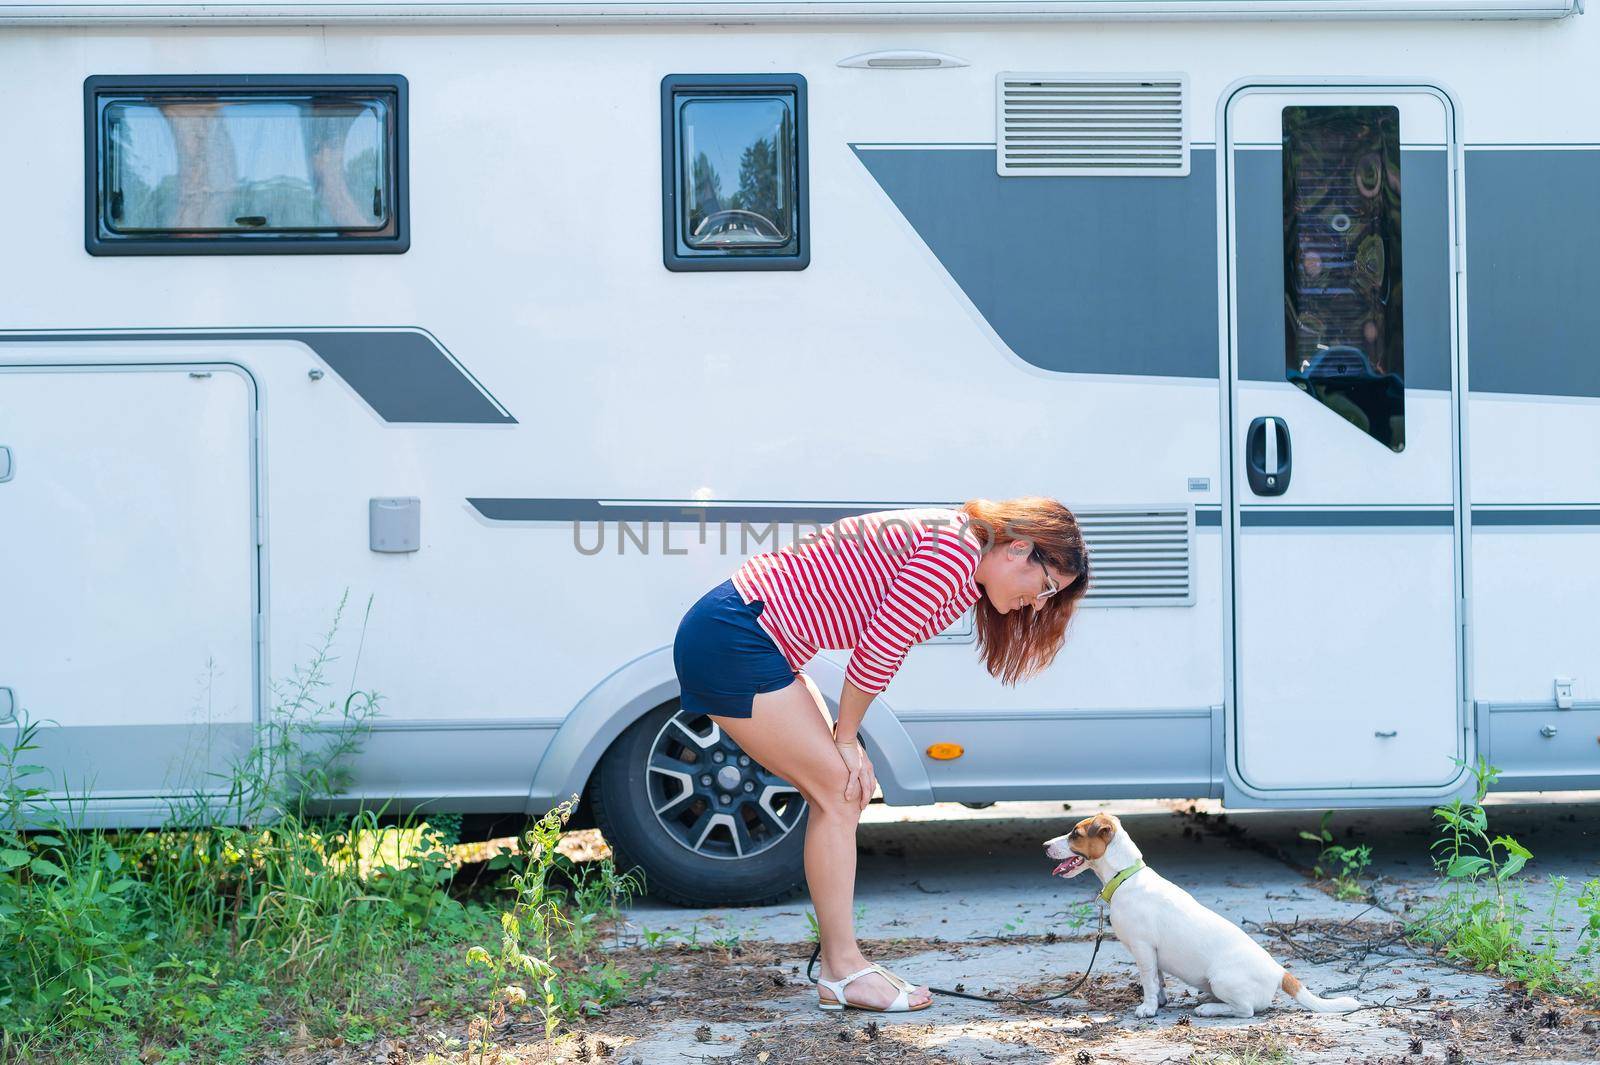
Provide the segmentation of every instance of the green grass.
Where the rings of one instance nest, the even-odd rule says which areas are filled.
[[[564,804],[493,862],[508,874],[507,899],[456,897],[451,890],[460,817],[385,818],[383,806],[330,817],[315,812],[348,785],[349,765],[382,702],[377,692],[353,691],[330,700],[328,670],[343,603],[310,662],[274,688],[274,708],[249,749],[220,781],[221,800],[190,796],[173,801],[162,828],[152,831],[69,830],[86,795],[53,802],[45,770],[28,759],[38,749],[39,725],[21,714],[13,743],[0,747],[0,1062],[245,1062],[298,1042],[341,1039],[350,1044],[407,1033],[422,1022],[479,1013],[480,1021],[526,1010],[543,1018],[546,1029],[616,1002],[650,975],[624,972],[603,958],[599,941],[639,885],[604,862],[576,865],[554,847],[573,804]],[[528,973],[537,992],[519,998],[506,968],[485,970],[468,959],[470,947],[499,940],[499,957],[538,962]]]

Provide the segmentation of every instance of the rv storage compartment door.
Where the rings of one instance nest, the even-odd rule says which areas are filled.
[[[0,436],[16,458],[16,476],[0,486],[0,650],[0,682],[41,726],[41,749],[24,760],[48,767],[54,795],[70,788],[74,806],[89,788],[89,811],[122,811],[130,817],[159,807],[152,796],[218,786],[205,771],[226,769],[229,754],[248,742],[257,700],[254,624],[255,568],[252,383],[235,368],[219,365],[0,367]]]
[[[1229,785],[1256,799],[1426,797],[1453,784],[1464,738],[1457,601],[1460,564],[1454,282],[1454,116],[1447,96],[1426,86],[1247,86],[1231,93],[1225,110],[1230,346],[1231,555],[1234,596]],[[1250,452],[1252,422],[1274,429],[1264,456]],[[1250,464],[1280,467],[1274,483]]]

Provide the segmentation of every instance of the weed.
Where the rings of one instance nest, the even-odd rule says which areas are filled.
[[[1073,931],[1080,931],[1094,923],[1097,915],[1097,905],[1091,901],[1086,901],[1071,905],[1067,910],[1059,912],[1067,924]]]
[[[1533,855],[1510,836],[1490,836],[1483,800],[1499,773],[1482,758],[1473,769],[1476,782],[1475,798],[1465,803],[1458,797],[1433,811],[1443,830],[1433,845],[1435,866],[1447,886],[1443,898],[1426,909],[1416,931],[1420,939],[1441,946],[1445,953],[1485,970],[1499,971],[1520,953],[1524,928],[1520,895],[1506,886]]]
[[[1575,901],[1584,921],[1580,928],[1576,955],[1592,973],[1600,966],[1600,878],[1587,881]]]
[[[1565,877],[1551,877],[1551,901],[1537,934],[1529,941],[1525,914],[1529,911],[1516,879],[1534,855],[1510,835],[1492,835],[1483,801],[1500,772],[1481,758],[1471,769],[1475,782],[1474,800],[1465,803],[1459,797],[1433,811],[1440,827],[1440,837],[1433,845],[1435,866],[1446,887],[1440,898],[1424,907],[1408,929],[1413,938],[1434,945],[1447,955],[1483,971],[1494,971],[1523,982],[1530,991],[1546,990],[1600,1003],[1600,975],[1594,963],[1600,948],[1600,878],[1587,882],[1574,901],[1585,921],[1572,961],[1563,960],[1559,952],[1560,911],[1569,891]]]
[[[1252,1033],[1246,1046],[1214,1053],[1196,1052],[1189,1059],[1190,1065],[1288,1065],[1292,1060],[1282,1041],[1270,1035],[1256,1036]]]
[[[646,949],[652,950],[675,939],[684,939],[684,933],[672,929],[662,930],[655,930],[647,928],[641,928],[641,935]]]
[[[731,957],[740,950],[742,942],[742,935],[738,930],[729,929],[721,932],[711,940],[711,945],[719,949],[727,956]]]
[[[1587,880],[1573,900],[1579,914],[1578,936],[1567,982],[1568,988],[1592,1004],[1600,1004],[1600,878]]]
[[[1301,838],[1317,844],[1321,848],[1313,871],[1317,877],[1330,879],[1336,897],[1342,900],[1367,898],[1367,893],[1357,880],[1370,864],[1372,853],[1370,845],[1363,844],[1355,847],[1349,847],[1335,843],[1329,824],[1333,815],[1331,810],[1323,814],[1317,832],[1302,831],[1298,834]]]
[[[466,961],[489,969],[492,987],[488,1008],[469,1025],[469,1052],[476,1049],[480,1060],[486,1060],[492,1030],[504,1022],[509,1012],[529,1002],[529,990],[516,980],[526,980],[534,989],[533,1004],[543,1020],[546,1038],[552,1037],[563,1018],[596,1013],[622,1000],[652,974],[632,975],[607,960],[592,961],[588,958],[603,924],[615,921],[639,887],[632,875],[617,874],[609,861],[601,862],[598,872],[577,866],[557,850],[562,830],[578,801],[576,795],[545,814],[523,838],[521,852],[526,865],[511,876],[512,906],[500,915],[501,937],[497,952],[476,945],[467,951]]]

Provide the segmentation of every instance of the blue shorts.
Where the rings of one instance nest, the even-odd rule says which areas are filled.
[[[731,578],[704,594],[687,612],[678,626],[673,648],[674,663],[681,689],[680,703],[683,710],[738,718],[750,718],[754,694],[782,689],[795,681],[796,673],[757,620],[765,605],[760,599],[746,604]]]

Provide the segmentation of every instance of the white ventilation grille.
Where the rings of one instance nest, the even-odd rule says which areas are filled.
[[[1082,603],[1086,606],[1188,606],[1194,603],[1191,579],[1193,512],[1188,506],[1165,509],[1113,510],[1075,509],[1074,513],[1090,553],[1091,584]]]
[[[1185,113],[1187,78],[1181,74],[1133,74],[1128,75],[1001,72],[997,77],[997,169],[1004,176],[1185,176],[1190,172]]]

